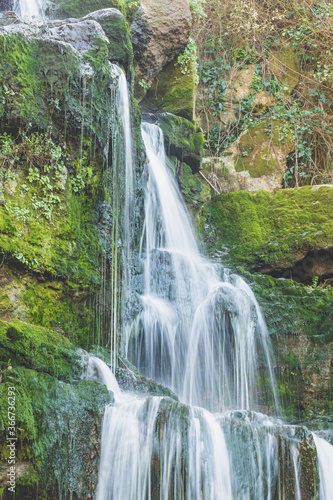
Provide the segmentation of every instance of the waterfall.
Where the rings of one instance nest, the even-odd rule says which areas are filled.
[[[31,18],[35,16],[42,16],[44,13],[44,0],[15,0],[14,5],[14,10],[19,16]]]
[[[103,361],[98,358],[94,356],[90,356],[88,360],[88,364],[87,371],[85,375],[85,379],[96,381],[106,386],[108,390],[113,392],[116,402],[121,396],[121,391],[115,377],[111,371],[108,367]]]
[[[314,499],[316,494],[316,478],[312,434],[303,427],[288,426],[278,419],[259,413],[263,405],[278,413],[278,406],[274,385],[273,366],[267,329],[253,292],[241,278],[203,258],[198,249],[188,213],[180,194],[171,165],[165,155],[163,135],[160,128],[145,123],[141,128],[148,159],[146,174],[145,215],[140,247],[143,292],[140,298],[141,308],[131,324],[123,326],[126,337],[124,354],[144,375],[170,387],[180,397],[180,402],[169,398],[116,392],[116,404],[106,407],[102,425],[101,458],[96,496],[97,500],[153,500],[157,499],[198,500],[271,500],[276,499],[301,500],[303,490]],[[120,135],[122,165],[115,163],[117,169],[124,172],[127,179],[122,183],[120,174],[114,178],[120,180],[112,192],[117,199],[116,207],[122,208],[125,218],[118,231],[122,238],[133,237],[133,225],[129,223],[131,209],[134,205],[134,181],[131,169],[133,162],[129,139],[131,131],[126,83],[119,77],[117,100]],[[90,377],[108,385],[107,366],[93,359]],[[125,267],[127,255],[131,266],[131,242],[121,241]],[[305,470],[301,452],[310,460]],[[321,474],[322,488],[326,487],[327,478]],[[121,185],[124,193],[116,192]]]
[[[240,277],[224,273],[223,278],[221,269],[204,259],[199,253],[190,219],[165,155],[162,131],[155,125],[143,124],[142,132],[149,162],[149,177],[146,193],[143,253],[145,280],[145,294],[141,297],[143,309],[127,340],[127,355],[133,364],[137,366],[144,375],[167,385],[178,394],[184,403],[198,405],[213,410],[254,408],[259,402],[259,389],[255,378],[259,370],[259,352],[261,356],[260,364],[269,372],[271,383],[270,391],[276,404],[271,359],[268,345],[268,336],[259,307],[251,290]]]
[[[333,446],[329,442],[313,433],[314,440],[316,445],[318,458],[319,467],[320,485],[320,500],[328,500],[332,498],[333,494]]]

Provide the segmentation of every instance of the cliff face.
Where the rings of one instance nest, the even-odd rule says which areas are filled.
[[[13,16],[4,15],[0,37],[1,52],[0,91],[1,95],[0,240],[1,265],[0,269],[1,361],[1,457],[6,463],[8,452],[6,448],[8,387],[15,386],[17,397],[18,459],[17,496],[25,498],[49,498],[60,498],[68,492],[82,499],[92,498],[97,482],[102,410],[112,400],[106,388],[95,382],[79,381],[82,373],[77,346],[88,348],[99,341],[96,324],[96,312],[100,299],[100,263],[105,250],[101,242],[100,228],[106,222],[101,207],[109,194],[104,188],[108,171],[108,158],[105,152],[110,146],[115,128],[111,114],[115,107],[116,88],[109,61],[120,64],[130,76],[133,56],[128,25],[120,12],[110,9],[102,12],[100,25],[95,16],[88,19],[34,24],[20,22]],[[9,494],[6,485],[8,471],[5,466],[1,470],[1,493]],[[111,35],[119,40],[118,50]]]
[[[24,498],[40,498],[55,499],[68,492],[83,500],[91,499],[96,486],[102,408],[111,401],[107,390],[95,382],[79,381],[82,373],[77,347],[88,349],[95,344],[111,344],[108,332],[111,305],[101,286],[105,269],[113,266],[109,237],[119,216],[112,207],[113,195],[124,188],[112,178],[117,164],[117,119],[114,114],[116,93],[110,62],[121,66],[147,120],[158,123],[165,133],[165,145],[209,256],[243,275],[254,290],[265,315],[273,343],[280,394],[290,419],[312,418],[330,425],[333,391],[332,281],[333,277],[332,196],[329,134],[323,134],[322,124],[330,130],[331,86],[329,75],[318,75],[325,48],[317,47],[315,62],[308,60],[310,48],[296,43],[295,30],[297,14],[278,11],[275,25],[263,47],[252,10],[247,25],[243,10],[234,12],[235,2],[209,2],[202,32],[197,21],[199,1],[191,16],[188,2],[146,2],[108,1],[54,1],[49,7],[49,17],[62,19],[41,24],[20,22],[13,13],[0,13],[0,289],[1,439],[4,444],[6,423],[5,402],[8,387],[15,381],[21,402],[17,409],[17,421],[20,428],[20,460],[19,494]],[[145,156],[142,150],[140,131],[141,111],[133,99],[133,126],[138,204],[135,215],[137,240],[142,230],[142,196]],[[143,386],[155,394],[162,390],[141,379],[136,383],[124,368],[118,372],[124,387]],[[316,36],[328,36],[331,20],[325,15]],[[245,27],[241,37],[235,30],[241,18]],[[202,165],[203,139],[207,139],[205,157]],[[0,10],[10,8],[10,2],[0,2]],[[2,468],[1,494],[7,470]],[[290,43],[285,45],[281,32],[285,31]],[[139,274],[140,263],[135,262],[134,274]],[[314,20],[310,16],[304,29]]]

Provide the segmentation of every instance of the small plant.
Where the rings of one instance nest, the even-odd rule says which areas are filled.
[[[178,59],[176,64],[179,64],[181,68],[181,73],[185,75],[191,73],[191,69],[193,71],[194,79],[196,84],[200,83],[199,82],[198,65],[198,60],[196,44],[193,38],[190,37],[187,45],[182,55],[178,55]]]
[[[142,78],[138,83],[138,84],[144,91],[146,93],[148,89],[148,85],[146,81],[144,81],[146,80]]]

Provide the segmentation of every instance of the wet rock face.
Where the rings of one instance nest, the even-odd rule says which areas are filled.
[[[0,12],[10,11],[13,10],[13,6],[14,2],[13,0],[1,0],[0,3]]]
[[[74,49],[80,53],[84,53],[91,49],[95,45],[97,37],[104,41],[107,41],[106,37],[100,25],[95,21],[87,20],[85,21],[70,23],[63,22],[60,24],[56,24],[50,28],[50,38],[57,41],[69,43]]]
[[[187,44],[190,32],[191,18],[190,10],[188,0],[143,0],[141,6],[131,27],[131,31],[134,51],[135,62],[138,64],[140,76],[144,78],[149,84],[153,79],[166,65],[172,61]]]

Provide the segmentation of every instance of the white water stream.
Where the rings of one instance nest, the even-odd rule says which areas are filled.
[[[15,0],[14,5],[14,10],[19,16],[30,18],[34,17],[43,16],[44,12],[44,0]]]
[[[320,485],[320,500],[333,500],[333,446],[329,442],[315,434],[313,436],[317,449],[318,461],[319,465]]]

